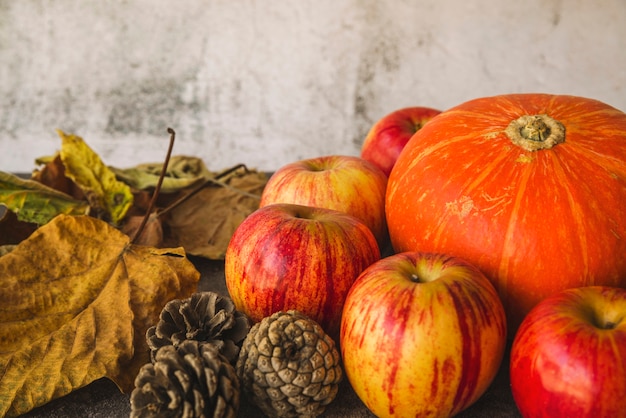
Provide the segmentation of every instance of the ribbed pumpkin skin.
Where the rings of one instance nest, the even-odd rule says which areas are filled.
[[[469,101],[438,115],[416,133],[406,145],[389,177],[386,199],[386,212],[390,238],[395,251],[441,252],[463,258],[479,267],[495,285],[505,306],[512,335],[527,312],[542,299],[562,289],[587,285],[626,286],[626,114],[602,102],[581,97],[539,94],[519,94],[488,97]],[[547,114],[565,126],[565,141],[549,149],[528,152],[512,142],[504,132],[510,122],[521,116]]]

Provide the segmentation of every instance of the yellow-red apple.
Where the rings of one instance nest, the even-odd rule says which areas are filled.
[[[379,119],[371,128],[366,137],[362,145],[361,152],[361,157],[375,164],[388,176],[402,150],[410,138],[426,123],[442,111],[428,107],[414,106],[399,109],[392,112]]]
[[[301,160],[282,166],[269,178],[262,193],[260,206],[278,203],[286,203],[325,208],[340,211],[359,218],[371,229],[381,249],[385,247],[388,240],[385,213],[385,200],[387,177],[380,169],[373,164],[359,157],[342,155],[330,155]]]
[[[506,320],[503,306],[491,282],[475,267],[460,259],[440,254],[405,252],[386,257],[368,267],[355,281],[345,301],[341,327],[340,344],[346,375],[359,398],[377,417],[445,417],[455,415],[475,402],[486,390],[499,370],[506,344]]]
[[[356,277],[368,266],[380,258],[380,252],[373,234],[362,221],[345,213],[328,209],[289,204],[273,204],[260,208],[248,216],[236,229],[228,245],[225,256],[225,278],[228,291],[237,308],[256,322],[278,311],[297,310],[317,321],[328,334],[337,339],[343,305],[347,294]]]
[[[531,310],[522,322],[515,336],[511,350],[510,369],[511,386],[515,402],[524,417],[574,417],[605,418],[626,417],[626,289],[600,286],[588,286],[562,291],[543,300]]]

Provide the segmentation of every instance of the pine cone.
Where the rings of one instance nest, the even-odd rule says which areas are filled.
[[[232,301],[213,292],[196,292],[189,298],[184,300],[176,299],[167,303],[161,312],[159,322],[154,326],[148,329],[146,335],[148,345],[151,350],[151,357],[154,361],[155,352],[161,347],[171,345],[177,346],[186,340],[194,340],[214,344],[229,361],[234,364],[237,358],[241,343],[246,336],[250,328],[250,323],[246,315],[236,309]]]
[[[234,368],[226,358],[220,354],[218,349],[210,344],[188,340],[175,347],[171,345],[162,347],[157,350],[154,363],[148,363],[141,368],[135,380],[135,388],[131,394],[131,418],[149,418],[236,417],[240,400],[240,386]]]
[[[236,370],[243,390],[250,399],[269,417],[314,417],[323,413],[327,405],[335,399],[342,376],[339,354],[333,341],[316,322],[299,312],[291,310],[287,312],[278,312],[264,319],[253,326],[243,343],[236,366]]]

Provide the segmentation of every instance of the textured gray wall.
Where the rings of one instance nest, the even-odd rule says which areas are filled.
[[[60,145],[56,128],[81,135],[108,163],[120,167],[162,160],[167,146],[167,126],[178,132],[175,154],[199,155],[215,171],[241,162],[268,171],[295,160],[330,153],[358,155],[362,139],[373,122],[390,111],[408,105],[423,105],[444,109],[476,97],[514,92],[543,92],[591,96],[626,111],[626,0],[533,0],[512,2],[497,0],[307,0],[301,1],[197,0],[0,0],[0,171],[30,171],[35,157],[54,153]]]

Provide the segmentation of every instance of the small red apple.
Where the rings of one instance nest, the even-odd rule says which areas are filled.
[[[506,344],[506,320],[503,306],[491,282],[476,268],[460,259],[440,254],[406,252],[389,256],[374,263],[357,278],[346,298],[341,325],[340,344],[346,375],[359,398],[377,417],[441,417],[455,415],[475,402],[486,390],[499,370]]]
[[[359,157],[340,155],[330,155],[297,161],[281,167],[269,178],[262,193],[260,206],[277,203],[286,203],[325,208],[341,211],[354,216],[361,220],[371,229],[381,249],[385,247],[388,241],[385,213],[385,199],[387,178],[381,170],[373,164]]]
[[[511,349],[510,370],[511,386],[515,402],[524,417],[587,417],[591,418],[626,417],[626,289],[612,287],[590,286],[565,290],[543,300],[530,311],[521,324],[517,332]]]
[[[362,145],[361,152],[361,157],[375,164],[388,176],[402,150],[410,138],[426,123],[442,111],[426,107],[416,106],[403,108],[394,111],[378,120],[372,127],[368,133]]]
[[[260,208],[248,216],[236,229],[228,245],[225,256],[225,278],[228,291],[237,308],[256,322],[278,311],[297,310],[317,321],[330,336],[337,339],[343,305],[347,294],[356,277],[368,266],[380,258],[380,253],[374,236],[365,224],[353,216],[334,210],[289,204],[274,204]]]

